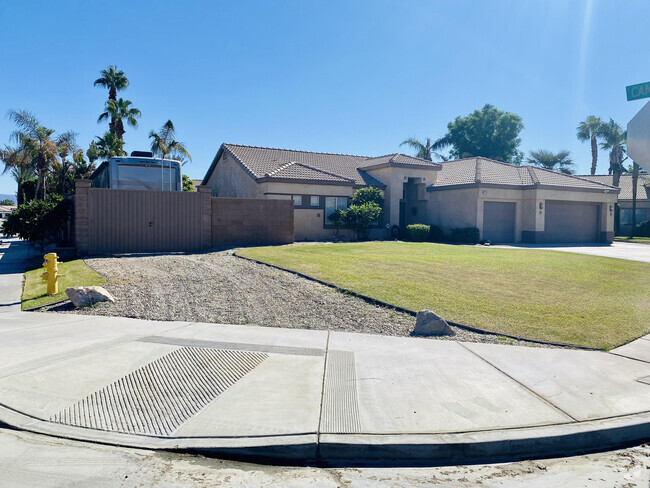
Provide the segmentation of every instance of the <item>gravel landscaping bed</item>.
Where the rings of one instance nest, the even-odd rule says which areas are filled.
[[[173,320],[229,324],[244,324],[276,327],[346,331],[408,337],[414,326],[416,317],[387,308],[373,305],[359,298],[351,296],[293,274],[232,256],[232,251],[195,254],[139,255],[85,259],[86,263],[108,279],[106,287],[117,300],[113,305],[107,303],[77,310],[68,302],[41,309],[45,311],[94,315],[118,316],[167,321]],[[536,345],[489,334],[479,334],[452,326],[457,336],[434,338],[440,340],[459,340],[463,341]]]

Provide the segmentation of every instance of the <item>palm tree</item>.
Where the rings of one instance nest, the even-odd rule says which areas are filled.
[[[625,157],[626,147],[627,132],[622,129],[619,125],[610,118],[609,122],[603,125],[602,130],[602,136],[604,140],[600,145],[602,149],[610,151],[609,156],[610,163],[609,170],[609,174],[613,175],[613,186],[619,186],[620,177],[623,172],[623,163],[627,158]]]
[[[605,124],[603,122],[600,118],[590,115],[585,121],[581,122],[577,128],[577,138],[582,142],[589,140],[591,145],[592,160],[591,171],[591,175],[595,175],[596,171],[598,152],[598,148],[597,139],[603,137],[603,128]]]
[[[76,132],[68,131],[57,137],[56,141],[58,154],[61,159],[61,163],[53,163],[53,167],[56,171],[57,175],[58,192],[61,194],[68,193],[72,188],[72,182],[70,178],[72,168],[70,161],[67,160],[67,155],[70,153],[74,154],[78,147],[76,143]]]
[[[529,157],[526,162],[533,165],[538,166],[554,171],[558,171],[565,174],[574,174],[574,171],[572,167],[574,164],[570,157],[570,151],[561,151],[556,154],[546,150],[539,150],[537,151],[531,151]]]
[[[432,161],[434,156],[444,161],[448,160],[446,157],[434,151],[434,143],[432,143],[430,138],[426,138],[425,142],[422,142],[415,138],[411,137],[404,140],[400,145],[400,147],[403,145],[407,145],[411,147],[417,151],[416,157],[427,160]]]
[[[17,166],[12,168],[11,172],[11,176],[17,184],[17,205],[22,205],[20,204],[26,203],[26,198],[24,186],[25,182],[29,180],[33,180],[36,176],[34,169],[28,165],[26,166]]]
[[[150,131],[149,138],[152,138],[151,149],[154,155],[164,159],[168,156],[186,156],[191,162],[191,157],[184,144],[175,140],[175,129],[171,120],[168,120],[158,132]]]
[[[57,147],[55,142],[51,137],[55,131],[42,126],[34,116],[27,111],[16,111],[10,110],[8,114],[9,118],[16,124],[17,128],[11,135],[12,139],[18,143],[18,150],[26,152],[29,156],[36,171],[38,178],[36,190],[36,195],[38,199],[44,199],[46,190],[45,185],[46,178],[50,170],[52,163],[56,161],[57,153]]]
[[[107,160],[113,157],[121,156],[126,154],[123,148],[123,141],[113,134],[106,132],[103,137],[97,137],[96,147],[98,156],[101,159]]]
[[[101,77],[94,81],[94,86],[101,86],[109,89],[109,100],[116,100],[117,91],[123,90],[130,84],[123,71],[118,70],[116,66],[109,65],[108,69],[100,71]]]
[[[100,115],[98,119],[98,123],[106,119],[110,118],[109,127],[109,132],[122,140],[125,132],[123,120],[126,120],[127,124],[135,128],[137,127],[137,118],[141,117],[141,113],[138,109],[131,107],[132,103],[131,101],[120,98],[117,100],[108,100],[105,107],[105,112]]]

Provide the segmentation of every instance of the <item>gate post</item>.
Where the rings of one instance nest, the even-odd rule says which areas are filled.
[[[199,185],[197,188],[201,202],[200,201],[201,209],[201,249],[204,250],[209,249],[212,245],[212,213],[211,192],[211,188],[208,186]]]
[[[75,241],[75,245],[77,249],[77,254],[83,256],[88,254],[89,246],[89,230],[88,207],[88,195],[91,185],[91,180],[80,179],[75,181]]]

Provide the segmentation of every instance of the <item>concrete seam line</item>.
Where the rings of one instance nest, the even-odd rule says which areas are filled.
[[[321,390],[319,412],[319,416],[317,429],[316,436],[316,463],[320,462],[320,446],[321,426],[323,414],[324,395],[325,385],[327,370],[327,365],[329,354],[329,348],[330,332],[328,329],[327,333],[327,337],[325,349],[323,371],[323,376],[321,386]]]
[[[627,356],[622,354],[609,351],[607,353],[615,356],[623,358],[640,362],[648,364],[650,361],[632,357],[631,356]]]
[[[388,308],[414,316],[417,316],[417,312],[356,292],[302,273],[300,272],[240,255],[235,251],[232,255],[238,258],[287,272],[334,289],[344,294],[348,294],[362,299],[366,302]],[[470,326],[452,321],[446,320],[448,324],[466,330],[480,334],[499,336],[530,343],[592,351],[604,351],[602,349],[576,345],[529,339],[503,333],[489,331]]]
[[[579,423],[580,421],[559,407],[549,401],[542,396],[501,369],[493,364],[489,361],[470,349],[461,342],[459,342],[459,345],[478,358],[493,368],[525,389],[538,398],[544,403],[563,414],[574,422]]]

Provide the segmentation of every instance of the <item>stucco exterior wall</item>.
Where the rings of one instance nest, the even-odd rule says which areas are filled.
[[[478,196],[479,190],[476,188],[468,188],[440,191],[432,191],[427,193],[429,197],[427,207],[427,212],[430,225],[436,225],[442,228],[444,232],[449,232],[452,228],[463,227],[472,227],[477,226],[478,202]]]
[[[418,198],[422,201],[428,200],[429,193],[425,191],[426,186],[434,182],[438,171],[434,169],[424,169],[393,167],[385,167],[376,169],[367,170],[367,172],[386,184],[384,210],[384,223],[389,222],[393,225],[399,225],[399,217],[400,201],[403,195],[403,184],[408,182],[409,178],[419,178],[423,184],[419,197]],[[422,221],[426,220],[426,216],[422,216]]]
[[[244,170],[238,162],[224,152],[218,162],[207,182],[207,186],[211,187],[211,196],[216,197],[243,198],[263,198],[260,186],[249,173]]]

